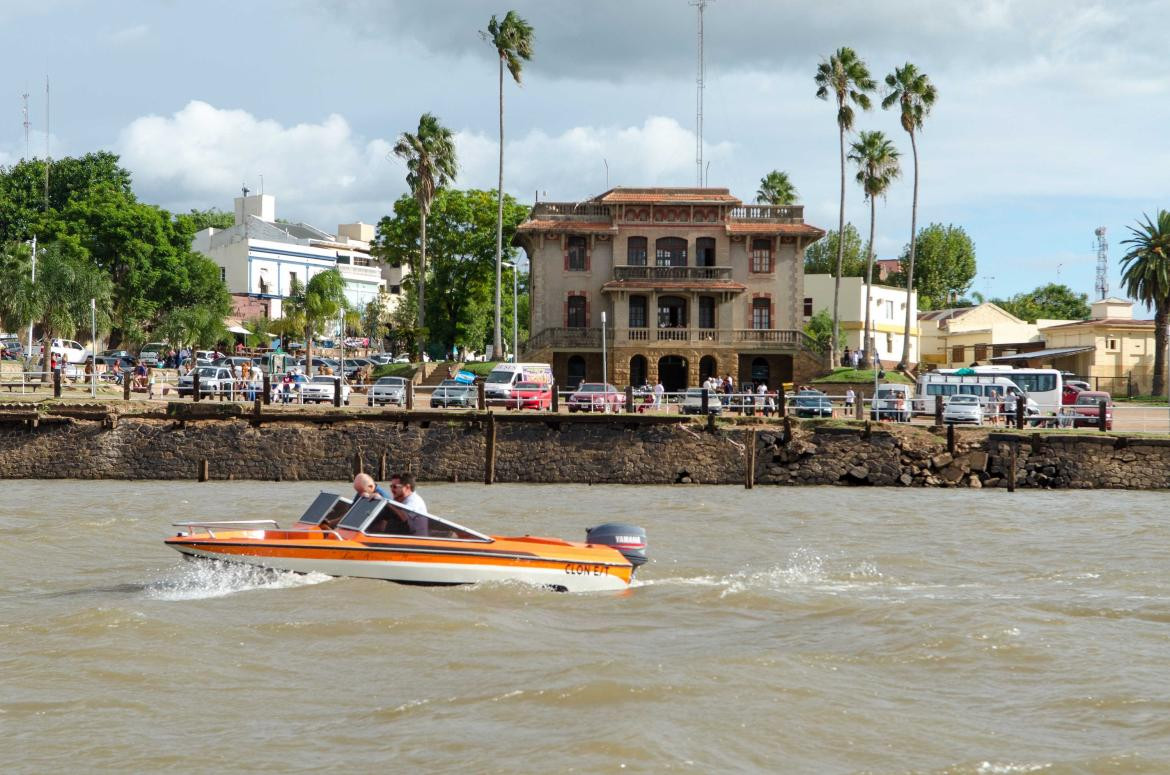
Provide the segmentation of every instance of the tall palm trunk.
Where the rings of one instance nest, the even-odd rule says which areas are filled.
[[[1155,355],[1151,395],[1156,397],[1164,395],[1165,390],[1164,374],[1166,369],[1167,319],[1170,314],[1170,300],[1165,300],[1155,306]]]
[[[306,376],[311,378],[313,365],[313,324],[306,318],[304,333],[306,348]]]
[[[911,295],[913,291],[916,250],[916,223],[919,180],[918,161],[915,132],[909,132],[911,141],[914,165],[914,175],[912,205],[912,230],[907,278],[907,290],[905,319],[902,354],[897,368],[906,369],[910,364],[911,318]]]
[[[420,253],[419,268],[417,280],[418,300],[418,334],[417,343],[420,362],[424,360],[423,356],[425,343],[424,329],[425,325],[425,283],[426,261],[426,233],[427,215],[424,209],[420,207]]]
[[[871,222],[869,234],[869,244],[867,254],[867,264],[864,327],[862,334],[863,348],[863,357],[860,363],[860,368],[867,368],[871,362],[876,370],[879,361],[876,357],[875,338],[871,336],[871,316],[872,302],[871,298],[872,286],[872,275],[874,256],[874,246],[876,211],[876,197],[871,196]]]
[[[497,196],[498,200],[496,254],[495,279],[494,330],[493,336],[494,357],[498,359],[502,357],[501,313],[502,245],[503,193],[502,189],[504,148],[504,118],[503,83],[504,61],[501,56],[499,63],[499,156]]]
[[[830,366],[835,367],[840,365],[839,356],[839,301],[844,249],[843,234],[846,180],[844,138],[844,127],[839,124],[840,168],[840,191],[837,263],[834,282],[833,323],[831,346]]]

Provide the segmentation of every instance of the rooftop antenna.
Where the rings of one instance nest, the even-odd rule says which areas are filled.
[[[24,158],[27,160],[30,156],[30,132],[29,109],[28,104],[29,94],[26,92],[22,94],[22,102],[23,124],[26,148]]]
[[[50,118],[50,85],[49,78],[46,74],[45,91],[46,96],[45,113],[45,118],[46,124],[45,137],[46,141],[45,164],[44,198],[46,212],[49,208],[49,186],[51,161],[50,146],[51,131]]]
[[[264,193],[264,178],[263,173],[259,175],[261,186],[261,195],[265,194]]]
[[[697,185],[701,188],[704,184],[703,149],[703,103],[704,81],[704,12],[706,5],[712,0],[691,0],[690,4],[697,8],[697,80],[696,103],[696,153]]]
[[[1096,237],[1097,259],[1095,291],[1101,301],[1107,297],[1109,289],[1107,276],[1108,272],[1108,244],[1106,238],[1106,227],[1102,226],[1093,231]]]

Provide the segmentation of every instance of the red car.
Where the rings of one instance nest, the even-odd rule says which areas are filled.
[[[519,382],[513,389],[510,398],[502,402],[507,409],[523,409],[550,410],[552,405],[552,386],[546,383],[526,382]]]
[[[570,412],[585,411],[619,412],[624,408],[625,400],[624,394],[618,391],[616,387],[608,383],[582,383],[566,402]]]
[[[1062,387],[1062,405],[1073,405],[1077,403],[1077,397],[1082,393],[1084,389],[1078,386],[1068,384],[1064,383]]]
[[[1081,391],[1076,398],[1076,402],[1066,411],[1071,411],[1073,415],[1072,422],[1073,427],[1097,427],[1099,422],[1100,402],[1104,401],[1106,405],[1105,426],[1106,430],[1112,430],[1114,405],[1110,393],[1102,391]]]

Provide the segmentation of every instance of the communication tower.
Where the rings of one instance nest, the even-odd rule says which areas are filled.
[[[704,184],[703,153],[703,103],[704,81],[704,12],[706,5],[712,0],[692,0],[691,4],[697,8],[697,81],[696,104],[696,155],[697,185],[702,188]]]
[[[22,102],[23,124],[26,149],[24,159],[26,160],[30,158],[30,132],[29,109],[28,104],[29,94],[26,92],[22,94]]]
[[[1108,244],[1106,238],[1106,228],[1102,226],[1095,229],[1097,256],[1095,291],[1099,300],[1105,299],[1108,294]]]

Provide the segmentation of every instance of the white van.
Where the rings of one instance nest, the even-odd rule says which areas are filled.
[[[510,399],[515,385],[521,382],[531,382],[550,385],[554,383],[552,368],[549,363],[502,363],[494,367],[485,380],[485,401],[490,404],[504,404]]]
[[[1008,411],[1013,413],[1016,401],[1020,395],[1027,395],[1009,377],[986,374],[964,374],[929,372],[918,377],[913,405],[914,414],[934,414],[936,395],[946,397],[957,394],[977,395],[985,412],[1000,411],[987,406],[993,393],[998,403],[1007,403]],[[1026,399],[1026,415],[1030,417],[1039,414],[1039,406],[1029,395]]]

